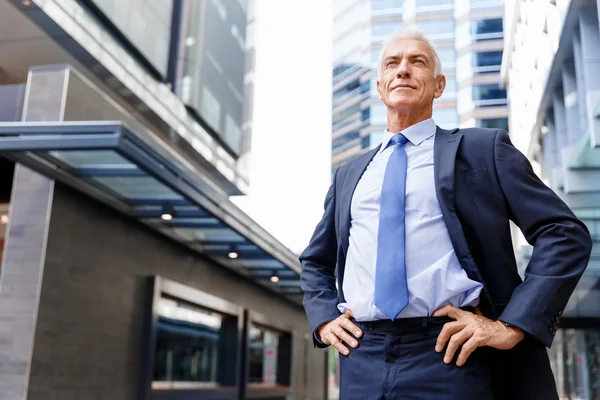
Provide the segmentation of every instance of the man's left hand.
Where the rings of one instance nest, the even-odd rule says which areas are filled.
[[[483,316],[477,307],[474,313],[450,306],[446,306],[433,313],[434,317],[447,316],[456,320],[445,324],[437,339],[435,350],[439,353],[443,350],[447,342],[448,344],[444,359],[444,363],[448,364],[452,361],[458,348],[462,345],[462,349],[458,357],[456,364],[458,367],[464,365],[468,358],[476,348],[486,346],[502,350],[508,350],[524,339],[525,335],[523,331],[516,327],[508,327],[500,321],[491,320]]]

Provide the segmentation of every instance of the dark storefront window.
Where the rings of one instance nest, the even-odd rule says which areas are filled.
[[[256,385],[270,385],[289,386],[291,382],[291,334],[254,323],[252,323],[249,329],[248,336],[248,350],[249,354],[248,383]]]
[[[247,13],[245,1],[212,0],[208,1],[182,0],[181,14],[182,18],[179,51],[176,55],[178,67],[173,79],[176,92],[205,128],[223,142],[233,154],[240,155],[242,148],[242,117],[244,98],[244,78],[245,70]]]
[[[166,383],[173,382],[201,383],[207,386],[220,386],[234,383],[235,376],[225,371],[235,369],[235,357],[231,356],[232,345],[235,350],[237,330],[237,317],[224,314],[169,297],[161,297],[157,307],[158,317],[157,336],[155,357],[154,382]]]
[[[173,6],[173,0],[85,0],[84,2],[100,11],[101,13],[123,36],[162,76],[166,78],[169,57],[170,37]]]

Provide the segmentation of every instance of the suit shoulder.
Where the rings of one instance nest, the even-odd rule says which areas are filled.
[[[465,128],[459,130],[463,135],[464,139],[471,141],[475,141],[479,143],[491,141],[492,143],[495,139],[499,129],[493,128]]]

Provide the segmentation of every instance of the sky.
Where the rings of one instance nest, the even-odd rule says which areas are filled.
[[[331,40],[332,8],[330,2],[321,0],[283,1],[257,0],[255,88],[252,146],[250,164],[250,187],[248,196],[237,196],[231,200],[292,251],[298,254],[306,247],[315,228],[323,213],[323,204],[331,179]]]

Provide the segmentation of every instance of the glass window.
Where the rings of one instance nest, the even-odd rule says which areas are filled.
[[[500,66],[502,62],[502,57],[503,51],[489,51],[487,52],[477,52],[474,61],[474,67],[493,66]]]
[[[235,357],[231,357],[231,348],[236,349],[237,335],[237,317],[216,312],[190,303],[162,295],[157,305],[158,321],[154,373],[154,382],[191,382],[215,385],[222,385],[225,379],[224,374],[227,369],[235,368]]]
[[[478,34],[499,33],[503,33],[503,21],[501,17],[497,19],[489,19],[473,21],[472,28],[472,33],[476,35]]]
[[[334,113],[333,117],[332,118],[332,126],[334,126],[343,121],[353,116],[361,111],[360,106],[360,104],[356,104],[354,105],[349,107],[339,112]]]
[[[373,10],[383,10],[387,9],[400,8],[400,10],[403,6],[404,0],[372,0],[371,5]]]
[[[352,131],[344,135],[333,139],[332,144],[332,150],[334,151],[337,149],[342,147],[348,143],[359,138],[359,132],[357,131]]]
[[[452,5],[454,4],[454,0],[416,0],[416,4],[418,8],[425,7],[436,7],[446,5]]]
[[[402,21],[387,21],[385,22],[381,22],[373,23],[372,28],[372,36],[386,36],[397,30],[402,27],[403,24]]]
[[[173,0],[153,1],[125,0],[93,0],[94,4],[123,35],[150,63],[161,74],[166,77],[168,63],[171,29],[171,18],[173,10]]]
[[[248,347],[249,345],[249,383],[271,385],[281,385],[285,386],[289,385],[290,371],[289,367],[282,365],[283,358],[289,358],[289,354],[291,350],[291,337],[289,334],[257,325],[253,325],[249,330]]]
[[[441,20],[423,21],[418,23],[418,25],[426,35],[437,35],[454,34],[454,19],[444,19],[446,20]]]
[[[477,101],[480,100],[487,100],[506,99],[506,89],[502,88],[497,84],[484,84],[482,85],[477,85],[473,86],[473,100]]]
[[[181,45],[175,55],[182,68],[177,68],[177,75],[174,80],[176,93],[210,131],[221,140],[233,154],[240,155],[242,151],[243,131],[241,130],[244,104],[244,79],[246,64],[246,38],[247,16],[244,2],[217,0],[211,1],[186,1],[183,6],[186,11],[182,16],[181,28]]]
[[[477,120],[477,127],[486,128],[502,129],[508,131],[508,118],[494,118],[490,119],[487,119]]]

